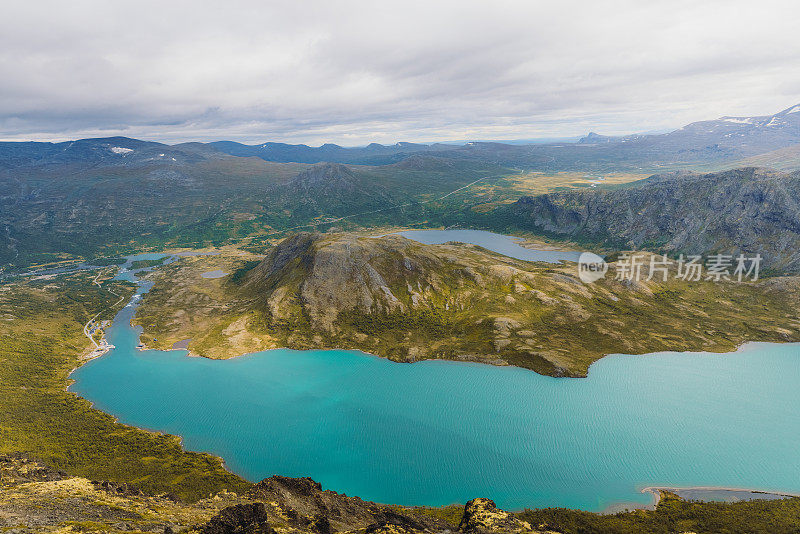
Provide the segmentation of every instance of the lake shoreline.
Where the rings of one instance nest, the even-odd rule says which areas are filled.
[[[770,500],[800,497],[800,493],[794,493],[781,491],[747,488],[716,486],[689,486],[679,487],[657,486],[649,486],[642,489],[641,493],[650,493],[653,497],[653,502],[645,505],[633,502],[628,502],[613,504],[607,507],[600,513],[606,515],[611,515],[623,512],[637,510],[654,510],[664,497],[664,493],[673,493],[685,500],[694,500],[702,502],[738,502],[742,500]],[[750,494],[753,499],[741,499],[735,498],[731,500],[713,499],[696,499],[688,498],[681,494],[702,492],[713,493]]]
[[[674,354],[699,354],[704,353],[724,355],[737,353],[747,349],[748,345],[761,343],[774,344],[800,344],[800,342],[790,341],[781,342],[750,339],[741,342],[731,350],[720,351],[694,350],[675,351],[671,350],[653,351],[634,353],[607,353],[590,364],[585,374],[576,374],[554,375],[541,373],[531,368],[512,364],[498,358],[483,358],[466,354],[456,358],[421,358],[413,360],[397,360],[378,354],[369,353],[354,347],[321,346],[300,348],[288,346],[282,347],[271,347],[249,352],[244,352],[220,358],[211,357],[193,352],[190,347],[177,347],[171,346],[163,349],[151,348],[140,342],[139,350],[157,350],[161,351],[182,350],[188,351],[187,357],[215,360],[231,360],[264,352],[279,350],[303,351],[308,350],[333,351],[353,351],[369,356],[400,364],[413,364],[426,361],[445,361],[459,363],[485,365],[496,367],[510,367],[522,369],[544,376],[561,379],[583,379],[588,378],[592,368],[601,361],[609,357],[620,356],[648,356],[667,353]],[[146,275],[162,265],[160,265],[138,270],[134,281],[137,285],[144,281],[139,278],[139,274]],[[553,248],[554,252],[573,252],[562,249]],[[401,235],[409,230],[407,230],[385,235]],[[196,255],[215,255],[208,252],[200,252]],[[192,253],[179,253],[172,256],[186,256]],[[525,239],[512,236],[504,236],[514,240]],[[147,290],[139,295],[142,299]],[[412,230],[416,232],[423,232],[428,230]],[[133,314],[132,321],[136,319],[136,313]],[[163,265],[168,264],[171,260],[167,260]]]
[[[254,476],[250,473],[243,472],[243,468],[239,463],[235,457],[231,459],[233,464],[238,466],[235,472],[229,468],[229,462],[222,455],[210,448],[194,443],[188,449],[184,445],[186,439],[182,433],[168,430],[157,430],[157,428],[164,428],[157,424],[151,425],[131,425],[146,431],[159,434],[168,434],[175,435],[180,441],[181,447],[185,450],[196,450],[208,453],[216,457],[220,458],[225,469],[253,482],[257,482],[260,476]],[[670,491],[670,487],[652,486],[642,489],[642,493],[652,493],[654,502],[649,505],[643,505],[640,503],[624,503],[612,505],[599,513],[614,513],[623,509],[626,507],[631,509],[638,508],[642,508],[655,507],[662,496],[661,491]],[[736,488],[716,487],[707,487],[707,489],[714,489],[720,491],[747,491],[755,493],[774,495],[787,496],[792,495],[791,493],[759,490],[737,490]],[[472,367],[485,367],[488,363],[474,360],[463,361],[448,359],[430,359],[430,361],[438,361],[465,364]],[[419,363],[417,362],[398,362],[376,355],[353,349],[346,350],[358,354],[360,357],[367,356],[371,359],[389,361],[396,363]],[[768,345],[772,345],[776,343],[756,342],[749,341],[742,344],[734,351],[729,351],[725,353],[716,353],[721,355],[723,354],[741,352],[749,345],[753,343],[763,343]],[[573,509],[591,511],[597,513],[597,509],[587,506],[575,506],[566,504],[563,506]],[[524,503],[516,506],[505,506],[506,509],[513,510],[521,510],[531,506]],[[148,290],[146,289],[142,292],[137,291],[131,298],[131,302],[126,307],[136,302],[138,296],[143,295]],[[370,497],[367,500],[373,500],[377,502],[403,502],[398,500],[374,498]],[[259,351],[240,355],[236,357],[251,355],[256,356],[260,352],[269,352],[283,349],[270,349],[267,351]],[[322,482],[334,489],[340,489],[340,486],[326,483],[321,472],[318,477],[323,478]],[[125,418],[124,414],[116,415],[112,414],[116,421],[122,422]],[[148,283],[135,276],[134,282],[141,287],[142,283]],[[694,487],[679,488],[682,490],[693,489],[698,490],[704,488],[701,486],[692,486]],[[501,366],[493,365],[488,365],[491,367],[500,367],[513,368],[518,366],[508,365]],[[700,354],[693,351],[686,351],[679,353],[672,354]],[[489,498],[497,498],[489,492],[485,492]],[[661,352],[643,354],[647,355],[655,355],[664,354]],[[189,441],[196,440],[196,436],[189,435]],[[319,349],[326,351],[336,351],[342,349]],[[138,351],[147,350],[145,347],[137,347]],[[307,473],[314,478],[314,471],[312,470]],[[535,504],[536,508],[542,508],[542,504]],[[202,358],[209,360],[215,360],[218,358]],[[85,363],[90,360],[81,361],[81,366]],[[518,368],[522,370],[528,371],[530,370],[520,367]],[[417,504],[417,506],[426,506],[423,504]],[[172,349],[175,350],[187,350],[185,349]],[[94,402],[90,401],[93,407]],[[543,377],[548,375],[538,375]],[[606,360],[604,358],[598,361]],[[408,506],[414,506],[413,503]],[[115,412],[112,407],[111,411]],[[276,472],[281,472],[276,469]]]
[[[713,502],[738,502],[744,500],[763,500],[790,499],[800,497],[800,493],[794,493],[782,491],[716,486],[683,486],[679,487],[657,486],[649,486],[642,489],[642,493],[649,493],[653,495],[653,502],[645,505],[633,502],[612,504],[600,513],[606,515],[635,510],[654,510],[664,497],[664,493],[673,493],[686,501]],[[733,500],[715,499],[689,498],[684,495],[688,493],[730,493]],[[745,494],[751,496],[751,499],[736,498],[736,494]]]

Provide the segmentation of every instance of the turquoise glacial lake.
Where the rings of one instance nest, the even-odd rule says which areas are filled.
[[[139,297],[119,313],[107,334],[115,349],[74,371],[72,390],[127,424],[182,436],[186,449],[209,452],[223,457],[229,469],[253,481],[275,474],[313,477],[327,488],[379,502],[413,505],[444,505],[486,495],[506,509],[559,506],[599,511],[620,503],[650,503],[651,496],[640,491],[645,487],[719,486],[800,493],[800,345],[752,343],[730,354],[662,353],[640,356],[613,355],[594,363],[586,379],[551,378],[518,368],[438,361],[398,364],[355,351],[312,351],[272,350],[222,361],[188,357],[186,351],[136,351],[140,329],[129,326]],[[131,280],[131,270],[119,276]],[[150,288],[142,282],[140,293]]]

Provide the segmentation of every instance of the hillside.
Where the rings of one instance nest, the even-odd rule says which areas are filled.
[[[659,534],[667,532],[687,532],[710,533],[743,531],[774,534],[795,532],[800,498],[727,503],[687,501],[664,490],[655,509],[603,514],[558,508],[525,510],[517,513],[500,510],[489,498],[475,498],[463,505],[452,505],[439,508],[400,506],[374,503],[326,489],[312,479],[272,476],[238,493],[223,491],[192,503],[177,501],[168,496],[145,493],[132,484],[88,480],[52,470],[25,455],[0,455],[0,524],[8,532],[130,532],[222,534],[246,533],[259,534],[421,534],[444,533],[482,534],[632,533]]]
[[[604,515],[565,509],[526,510],[520,513],[504,512],[486,498],[473,499],[466,504],[434,508],[378,504],[331,491],[310,479],[273,476],[253,485],[226,471],[218,457],[183,450],[178,437],[129,427],[92,407],[90,403],[65,390],[70,370],[81,363],[88,343],[82,332],[83,323],[100,311],[102,318],[111,318],[134,290],[129,283],[111,281],[114,268],[98,273],[87,272],[51,277],[37,277],[0,286],[0,358],[14,364],[0,367],[0,407],[4,440],[0,440],[0,530],[7,532],[200,532],[206,534],[234,532],[417,534],[445,531],[469,533],[550,532],[662,532],[669,531],[721,532],[745,525],[753,532],[793,532],[799,499],[734,503],[693,503],[665,494],[656,510]],[[298,263],[277,254],[268,258],[277,271],[273,274],[262,261],[225,250],[218,256],[190,257],[159,269],[158,292],[171,295],[177,308],[190,309],[188,297],[210,307],[219,295],[232,295],[223,288],[234,286],[238,294],[250,286],[237,286],[249,273],[257,287],[267,278],[291,271]],[[287,251],[306,241],[309,253],[328,240],[343,242],[339,237],[306,235],[275,251]],[[207,279],[188,275],[215,267],[230,269],[238,264],[242,268],[227,279]],[[198,286],[195,291],[176,291],[169,279],[169,268],[173,279]],[[461,246],[431,247],[454,258]],[[769,295],[759,302],[759,310],[768,310]],[[109,289],[127,297],[121,302]],[[466,246],[480,258],[481,251]],[[227,315],[209,313],[218,320]],[[263,267],[255,272],[252,261]]]
[[[653,135],[633,135],[618,137],[610,137],[591,133],[578,142],[587,145],[597,144],[626,145],[635,147],[652,157],[672,155],[677,156],[681,154],[714,159],[721,157],[741,157],[750,156],[793,145],[800,142],[800,105],[795,105],[772,115],[747,117],[724,116],[714,120],[707,120],[695,122],[668,133]]]
[[[592,362],[610,353],[643,353],[664,350],[730,351],[746,340],[800,341],[800,327],[796,307],[798,280],[791,277],[744,284],[674,281],[629,284],[609,279],[585,286],[577,279],[575,264],[539,264],[515,260],[464,244],[423,245],[396,235],[376,238],[342,234],[299,233],[284,240],[261,261],[222,255],[211,258],[188,258],[156,270],[153,289],[144,298],[135,322],[144,327],[143,341],[152,348],[169,348],[177,341],[190,339],[189,350],[204,357],[225,358],[268,348],[354,348],[405,363],[434,358],[520,366],[553,376],[584,376]],[[201,272],[223,267],[231,276],[215,280],[200,279]],[[755,298],[762,305],[756,310],[750,305]]]
[[[226,156],[187,161],[172,157],[136,160],[134,155],[116,155],[107,150],[110,160],[76,162],[71,164],[30,165],[0,172],[0,266],[11,264],[23,266],[33,263],[107,255],[167,244],[193,247],[222,243],[231,238],[251,234],[264,228],[256,219],[274,214],[277,218],[283,208],[272,201],[277,187],[306,169],[305,165],[268,163],[254,158],[249,159]]]
[[[200,144],[166,145],[123,138],[105,138],[63,143],[0,143],[0,271],[33,264],[122,254],[148,247],[200,247],[250,239],[264,240],[265,246],[275,234],[298,225],[324,224],[348,216],[340,225],[385,225],[426,220],[426,211],[417,203],[439,197],[482,177],[509,174],[508,170],[478,162],[450,162],[440,159],[416,158],[406,165],[365,166],[330,164],[273,163],[256,158],[230,156]]]
[[[705,254],[716,252],[735,254],[761,254],[766,268],[789,272],[800,272],[800,175],[755,168],[746,168],[703,175],[689,173],[655,176],[628,187],[612,191],[588,190],[555,193],[534,197],[525,197],[510,205],[499,208],[494,215],[517,228],[599,243],[615,249],[643,249],[673,253]]]
[[[800,144],[796,144],[791,146],[768,152],[747,158],[735,164],[734,167],[766,167],[786,172],[800,171]]]
[[[385,185],[373,179],[368,170],[335,163],[319,163],[300,173],[285,184],[278,195],[279,203],[287,207],[291,212],[291,220],[301,224],[325,216],[334,218],[376,209],[380,206],[390,206],[400,203],[400,196],[388,190]]]

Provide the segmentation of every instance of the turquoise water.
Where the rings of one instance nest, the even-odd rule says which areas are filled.
[[[186,449],[220,454],[230,469],[253,481],[275,474],[313,477],[326,487],[374,501],[405,504],[442,505],[488,495],[504,508],[560,506],[600,511],[619,503],[650,503],[650,495],[639,492],[643,487],[717,486],[800,493],[800,460],[797,443],[800,433],[800,345],[750,344],[734,354],[664,353],[641,356],[612,355],[592,365],[587,379],[555,379],[517,368],[437,361],[401,365],[355,351],[306,351],[274,350],[223,361],[187,357],[187,351],[136,351],[140,330],[129,326],[138,299],[120,312],[106,335],[116,349],[76,370],[71,389],[128,424],[183,436]],[[132,280],[131,270],[119,277]],[[149,289],[149,283],[142,283],[140,293]]]
[[[572,261],[577,262],[581,252],[556,250],[541,250],[531,249],[520,246],[520,239],[514,237],[481,230],[463,229],[453,229],[449,230],[418,230],[404,231],[399,234],[410,239],[426,244],[441,244],[451,241],[474,244],[498,253],[521,260],[554,263],[562,261]]]

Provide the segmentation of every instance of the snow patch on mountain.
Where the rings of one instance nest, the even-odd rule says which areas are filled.
[[[742,124],[753,124],[753,122],[752,118],[745,118],[727,117],[723,117],[722,120],[733,123]]]

